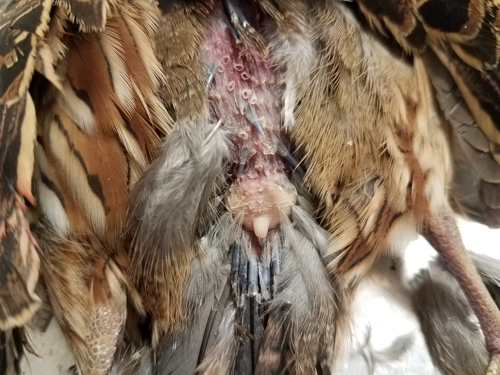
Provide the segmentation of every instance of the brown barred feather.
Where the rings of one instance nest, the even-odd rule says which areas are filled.
[[[499,5],[497,1],[483,0],[427,0],[415,2],[407,0],[391,0],[387,1],[375,0],[358,0],[361,10],[373,27],[384,33],[384,29],[388,29],[400,44],[408,51],[422,51],[428,41],[431,45],[443,42],[448,43],[459,56],[469,65],[479,70],[486,70],[495,68],[500,57],[500,40],[496,32],[500,25],[499,10]],[[417,39],[415,34],[419,34]]]
[[[84,374],[107,374],[112,364],[116,348],[122,338],[127,312],[127,296],[140,312],[142,307],[132,286],[127,280],[128,259],[126,251],[128,242],[125,236],[127,204],[130,189],[146,166],[154,156],[161,137],[170,129],[171,119],[158,98],[158,87],[164,79],[160,66],[154,55],[151,44],[157,17],[146,1],[123,4],[108,15],[106,31],[67,36],[72,29],[71,18],[65,20],[63,11],[52,25],[49,42],[61,83],[62,91],[42,80],[39,84],[45,92],[37,98],[39,123],[37,153],[36,194],[40,204],[40,217],[45,226],[37,234],[48,250],[42,260],[46,283],[56,315],[76,356],[79,369]],[[57,40],[58,36],[62,38],[63,47]]]
[[[87,32],[97,31],[101,31],[105,28],[107,19],[111,8],[119,4],[118,2],[111,0],[54,0],[55,3],[66,11],[71,22],[77,24],[80,30]]]
[[[31,319],[41,302],[34,292],[38,276],[39,257],[36,248],[36,243],[31,234],[26,216],[26,203],[36,204],[31,191],[34,157],[34,142],[36,135],[36,121],[33,101],[27,90],[34,71],[38,50],[38,45],[48,25],[50,1],[22,1],[14,3],[3,2],[0,6],[0,77],[0,249],[1,258],[5,260],[2,265],[2,289],[0,301],[0,329],[7,330],[24,325]]]
[[[0,84],[0,105],[11,105],[23,99],[33,75],[37,53],[37,44],[47,30],[48,26],[51,1],[25,0],[14,2],[3,2],[0,6],[0,38],[3,42],[0,51],[0,70],[2,77]]]

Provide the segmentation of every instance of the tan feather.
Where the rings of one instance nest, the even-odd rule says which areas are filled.
[[[125,284],[123,276],[113,260],[102,256],[106,252],[98,249],[99,245],[97,241],[92,244],[81,238],[72,240],[63,238],[49,228],[40,227],[37,233],[41,243],[46,251],[42,260],[42,269],[45,275],[51,275],[47,280],[49,296],[57,317],[69,342],[82,373],[92,375],[102,375],[107,373],[113,361],[115,351],[122,334],[126,313],[126,305]]]
[[[160,4],[159,10],[160,14],[159,29],[156,35],[156,53],[163,67],[167,79],[162,97],[163,101],[173,107],[177,121],[182,122],[195,118],[203,114],[206,109],[206,99],[204,94],[205,78],[203,68],[201,64],[199,47],[203,36],[203,20],[211,6],[212,1],[207,1],[203,4],[197,4],[193,6],[186,5],[179,1],[173,1],[172,4],[164,3]]]
[[[453,152],[457,168],[455,174],[457,183],[462,185],[456,191],[459,195],[455,199],[463,202],[458,212],[475,216],[479,220],[495,226],[498,219],[496,211],[485,205],[482,188],[475,187],[475,174],[491,183],[496,183],[494,175],[498,172],[498,167],[489,148],[478,144],[479,141],[485,146],[489,142],[493,151],[500,141],[497,119],[498,90],[496,86],[499,54],[500,50],[498,5],[496,1],[473,0],[467,2],[431,0],[414,3],[400,0],[382,2],[371,0],[360,0],[360,7],[371,23],[380,27],[382,23],[387,27],[398,42],[410,52],[419,53],[426,44],[434,51],[443,65],[448,69],[460,92],[458,100],[464,99],[467,108],[460,110],[464,105],[453,108],[454,113],[450,114],[451,108],[442,108],[447,119],[452,115],[454,123],[468,122],[471,114],[475,125],[479,126],[478,130],[463,126],[451,128],[458,135],[452,136],[458,143]],[[425,29],[426,37],[420,48],[411,47],[409,31],[416,31],[419,27]],[[441,64],[427,58],[426,67],[432,74]],[[447,77],[448,73],[441,69],[440,73],[434,72],[433,81],[444,83],[442,75]],[[444,97],[438,98],[442,105],[451,105],[450,99],[457,94],[450,94],[444,103]],[[438,91],[445,89],[437,87]],[[471,165],[474,171],[470,171]],[[488,189],[492,192],[496,189]],[[467,129],[467,134],[463,133]]]
[[[164,79],[152,47],[153,30],[156,26],[155,14],[149,3],[138,1],[109,10],[105,31],[67,35],[75,26],[64,18],[64,11],[53,23],[49,40],[52,55],[57,54],[57,73],[61,78],[62,90],[58,90],[45,81],[39,81],[42,94],[37,100],[39,115],[36,180],[36,195],[40,203],[39,219],[44,223],[39,235],[48,251],[43,260],[45,279],[56,314],[77,359],[79,370],[85,374],[99,375],[108,373],[125,324],[127,299],[138,309],[142,311],[136,292],[125,276],[128,266],[126,228],[126,207],[130,189],[154,155],[161,136],[169,130],[171,120],[158,96],[158,87]],[[62,36],[63,47],[57,41],[57,36]]]
[[[312,70],[310,84],[297,99],[298,107],[292,135],[309,164],[306,179],[312,189],[320,198],[324,208],[323,221],[332,234],[330,248],[330,253],[343,252],[331,266],[331,273],[343,273],[360,265],[358,259],[363,259],[366,266],[373,261],[376,254],[395,240],[398,248],[401,244],[396,238],[390,241],[390,230],[399,223],[402,228],[418,228],[418,219],[414,215],[436,210],[443,202],[449,163],[443,163],[444,170],[433,170],[432,159],[425,152],[442,148],[441,160],[446,160],[446,143],[432,119],[432,109],[425,98],[429,89],[418,82],[427,80],[425,76],[419,78],[415,71],[402,62],[395,63],[388,52],[374,39],[360,32],[352,17],[337,4],[328,9],[325,5],[319,16],[323,18],[315,32],[321,40],[337,40],[337,44],[330,44],[317,58],[316,66]],[[426,90],[416,96],[421,89]]]

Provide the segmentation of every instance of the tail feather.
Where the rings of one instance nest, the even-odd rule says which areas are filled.
[[[157,366],[157,373],[162,374],[176,374],[193,373],[207,355],[213,346],[218,334],[225,307],[229,304],[231,295],[230,290],[227,256],[230,248],[230,244],[243,235],[230,215],[225,213],[200,242],[206,256],[197,257],[192,263],[183,294],[183,308],[186,318],[180,329],[167,336],[161,343],[157,351],[159,360]]]
[[[282,353],[285,348],[283,344],[284,342],[285,328],[282,323],[284,318],[282,310],[275,309],[270,312],[263,338],[261,348],[259,354],[259,360],[256,366],[254,374],[257,375],[276,375],[281,374],[285,366],[285,358],[283,358]]]
[[[237,345],[237,323],[234,321],[238,310],[233,306],[230,305],[225,308],[219,328],[217,337],[210,351],[204,361],[203,360],[197,369],[197,373],[205,375],[228,374],[232,374],[238,351],[239,345]]]
[[[191,373],[196,367],[199,374],[278,374],[285,370],[293,374],[312,373],[320,368],[325,373],[332,372],[334,360],[339,348],[336,335],[337,311],[342,302],[341,294],[329,277],[318,248],[326,245],[324,234],[304,210],[294,207],[294,224],[287,218],[283,218],[280,228],[269,233],[268,238],[259,245],[250,241],[237,220],[232,219],[229,213],[222,215],[200,241],[206,255],[195,258],[183,294],[184,313],[188,316],[179,331],[169,334],[161,344],[157,353],[159,360],[156,370],[158,374],[176,374]],[[256,253],[256,246],[261,250]]]
[[[336,302],[336,291],[333,287],[323,262],[317,250],[311,242],[293,227],[287,218],[283,218],[282,225],[285,242],[282,254],[282,272],[277,279],[274,298],[270,305],[270,310],[279,309],[285,306],[284,321],[287,327],[287,338],[290,344],[289,350],[286,356],[287,366],[290,372],[298,374],[307,373],[313,373],[318,364],[332,366],[335,352],[335,327],[338,308]]]
[[[206,296],[207,302],[201,306],[198,312],[198,316],[180,333],[168,336],[162,340],[157,351],[158,363],[157,361],[155,373],[160,374],[195,374],[196,370],[213,346],[221,328],[221,323],[224,312],[224,306],[226,306],[230,297],[228,285],[224,285],[224,290],[210,293]]]

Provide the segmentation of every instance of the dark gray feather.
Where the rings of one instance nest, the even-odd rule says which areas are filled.
[[[451,75],[435,55],[430,51],[424,54],[427,69],[436,92],[436,98],[446,119],[451,126],[450,133],[451,146],[454,164],[452,199],[458,211],[477,221],[492,227],[500,227],[500,159],[495,151],[499,148],[493,145],[479,127],[468,108]]]
[[[192,249],[197,226],[205,219],[210,197],[213,192],[217,178],[222,173],[225,160],[229,151],[226,137],[220,129],[214,130],[214,125],[209,125],[203,121],[196,120],[185,124],[178,124],[167,138],[159,156],[144,174],[141,180],[137,183],[132,196],[132,206],[135,229],[133,261],[139,264],[146,262],[146,266],[152,267],[163,259],[173,257],[174,253]]]
[[[470,256],[474,264],[478,270],[485,284],[493,298],[496,304],[500,307],[500,260],[481,254],[469,252],[469,256]]]
[[[434,364],[441,370],[444,375],[474,375],[486,373],[489,357],[479,326],[466,299],[457,282],[444,268],[440,263],[432,263],[428,270],[424,270],[413,280],[413,304],[419,318],[424,335]]]

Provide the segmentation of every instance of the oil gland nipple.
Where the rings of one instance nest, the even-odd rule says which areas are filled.
[[[282,215],[291,216],[292,206],[296,203],[297,197],[295,191],[288,191],[275,182],[259,178],[257,179],[250,179],[243,177],[236,184],[227,199],[227,207],[234,217],[243,217],[243,226],[254,233],[258,239],[265,239],[269,230],[275,228],[280,224]]]
[[[268,230],[270,229],[271,222],[271,218],[268,216],[258,216],[253,219],[253,230],[257,238],[263,239],[267,237]]]

